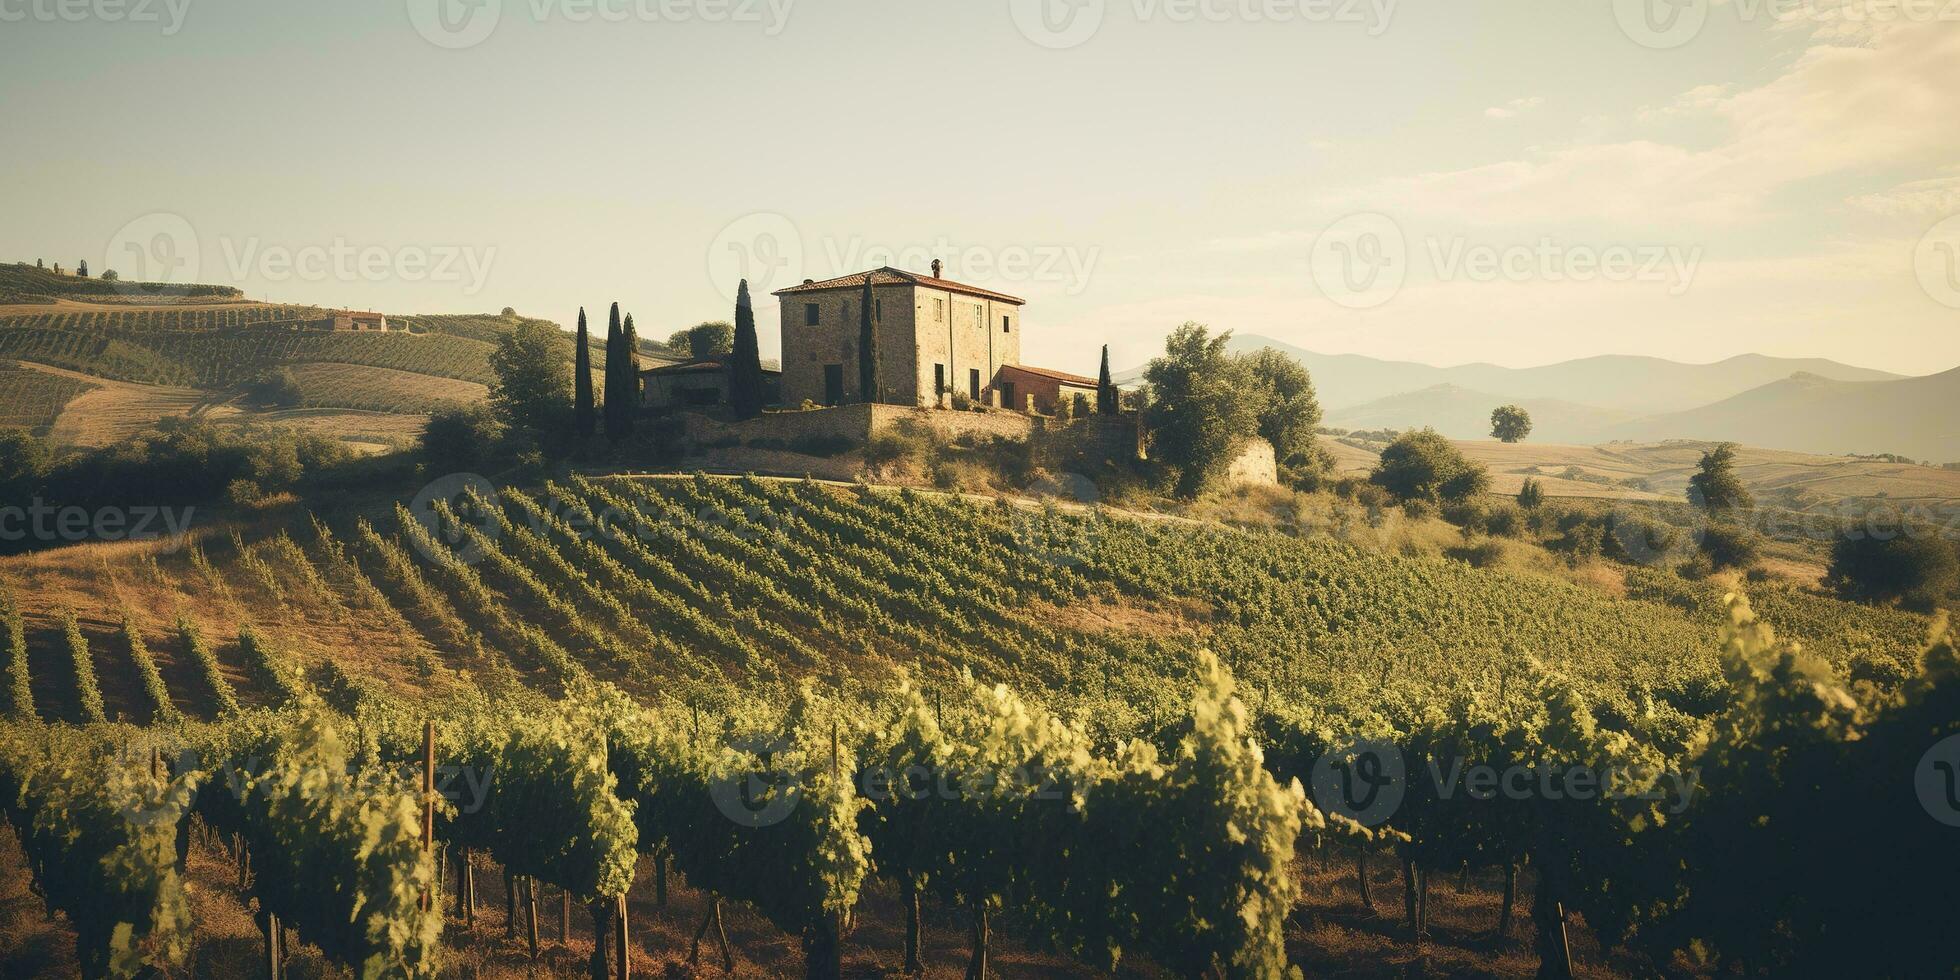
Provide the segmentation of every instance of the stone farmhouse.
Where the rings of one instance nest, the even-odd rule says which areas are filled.
[[[784,404],[840,405],[863,401],[858,366],[860,310],[866,277],[871,277],[878,342],[880,387],[876,402],[930,407],[938,405],[941,392],[959,392],[973,400],[1019,409],[1014,380],[1001,378],[1002,367],[1020,365],[1023,299],[943,278],[941,264],[935,261],[930,275],[887,267],[822,281],[810,281],[773,293],[780,301],[782,349],[781,397]]]

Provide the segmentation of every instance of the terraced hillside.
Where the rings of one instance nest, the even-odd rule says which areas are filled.
[[[87,381],[33,370],[10,362],[0,361],[0,428],[13,427],[25,428],[37,434],[45,434],[66,406],[76,398],[92,390],[94,386]]]

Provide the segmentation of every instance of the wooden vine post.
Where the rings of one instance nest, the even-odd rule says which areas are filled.
[[[628,902],[626,894],[622,893],[617,899],[617,924],[615,932],[616,952],[619,963],[619,980],[631,980],[631,962],[630,958]]]
[[[422,849],[427,854],[432,854],[434,845],[435,797],[435,771],[434,728],[433,721],[425,720],[422,743],[422,776],[421,787],[423,808],[422,819]],[[420,908],[426,912],[434,907],[434,883],[425,888],[420,899]]]

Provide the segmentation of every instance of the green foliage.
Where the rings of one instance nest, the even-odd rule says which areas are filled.
[[[724,321],[708,321],[676,332],[667,340],[668,347],[694,360],[706,360],[731,353],[734,349],[736,326]]]
[[[290,368],[280,367],[253,379],[246,387],[246,397],[253,404],[263,406],[294,407],[302,403],[304,392]]]
[[[589,332],[585,311],[582,306],[579,310],[576,330],[574,366],[573,370],[574,388],[574,406],[573,410],[574,432],[582,440],[591,438],[597,432],[597,420],[593,387]]]
[[[174,705],[160,671],[143,638],[141,630],[132,617],[125,613],[121,627],[125,646],[132,664],[136,669],[145,694],[151,705],[155,723],[168,725],[181,722],[181,714]]]
[[[0,631],[4,631],[6,665],[4,686],[0,691],[5,697],[5,717],[17,721],[27,721],[37,717],[35,701],[31,686],[31,673],[22,614],[13,590],[4,582],[0,582]]]
[[[1919,607],[1930,607],[1951,593],[1960,581],[1960,560],[1952,543],[1935,533],[1902,530],[1883,536],[1862,531],[1846,531],[1833,544],[1826,581],[1842,598],[1879,602],[1901,601]]]
[[[1270,347],[1241,358],[1241,363],[1255,392],[1259,435],[1273,444],[1279,464],[1297,468],[1315,458],[1314,435],[1323,417],[1309,372],[1295,359]]]
[[[87,639],[82,633],[72,609],[64,609],[61,616],[64,644],[71,666],[78,706],[85,721],[98,722],[106,721],[104,705],[94,668],[92,656]]]
[[[218,426],[192,418],[176,417],[160,420],[154,428],[133,439],[104,448],[66,457],[43,474],[38,488],[53,504],[85,506],[194,504],[218,499],[232,483],[243,480],[270,494],[292,489],[348,462],[352,455],[344,443],[326,437],[299,433],[286,427]]]
[[[489,363],[497,378],[490,389],[490,402],[500,420],[508,427],[547,437],[555,435],[564,429],[566,407],[571,399],[572,380],[567,374],[561,352],[562,338],[556,328],[541,321],[529,321],[500,338]]]
[[[738,289],[729,373],[729,404],[737,419],[747,419],[759,416],[765,401],[764,378],[760,362],[758,342],[752,304],[746,279],[743,279]]]
[[[1754,505],[1753,498],[1734,471],[1734,464],[1737,448],[1735,444],[1724,442],[1704,453],[1699,462],[1697,472],[1690,477],[1687,493],[1690,503],[1711,512],[1727,512],[1748,509]]]
[[[1176,493],[1192,498],[1224,473],[1232,457],[1233,443],[1258,431],[1258,401],[1247,392],[1242,371],[1225,349],[1231,335],[1230,330],[1213,337],[1203,325],[1187,323],[1174,330],[1167,340],[1164,356],[1152,360],[1144,375],[1152,396],[1146,412],[1153,459],[1163,463],[1174,476]]]
[[[1698,545],[1701,554],[1707,557],[1713,568],[1733,568],[1746,569],[1756,564],[1760,554],[1760,539],[1750,528],[1735,522],[1716,519],[1703,529]]]
[[[397,770],[357,764],[329,713],[309,707],[289,716],[246,716],[215,732],[199,747],[217,768],[213,789],[197,796],[196,810],[218,830],[242,834],[252,858],[251,891],[260,904],[334,959],[365,977],[435,977],[442,919],[439,901],[429,911],[420,908],[421,896],[437,887],[433,855],[421,847],[421,816],[417,790]]]
[[[1534,509],[1542,505],[1544,501],[1544,495],[1542,486],[1536,478],[1526,477],[1523,482],[1517,497],[1517,504],[1520,508],[1529,509]]]
[[[215,653],[194,623],[181,615],[175,624],[179,642],[191,662],[195,664],[219,713],[223,715],[236,714],[240,709],[231,685],[226,677]]]
[[[1096,409],[1098,414],[1116,414],[1119,409],[1119,390],[1112,379],[1110,366],[1108,345],[1104,344],[1102,350],[1097,390]]]
[[[484,406],[472,405],[439,410],[431,415],[420,437],[420,452],[433,468],[443,473],[473,470],[492,458],[506,430],[496,415]]]
[[[152,774],[141,764],[132,765],[74,733],[58,733],[37,724],[0,729],[0,803],[17,834],[36,888],[52,911],[61,910],[76,933],[76,950],[83,976],[132,977],[171,973],[184,964],[190,945],[192,918],[181,869],[180,833],[198,773],[186,773],[174,779]]]
[[[1431,428],[1402,434],[1383,450],[1369,480],[1402,500],[1464,500],[1481,493],[1488,488],[1488,475],[1482,466],[1465,458],[1455,445]]]
[[[1491,418],[1491,436],[1506,443],[1520,442],[1528,436],[1532,428],[1532,421],[1528,412],[1517,405],[1504,405],[1492,411]]]

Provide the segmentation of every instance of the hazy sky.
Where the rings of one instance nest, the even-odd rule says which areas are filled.
[[[1145,359],[1172,325],[1191,319],[1317,349],[1441,363],[1482,360],[1520,366],[1613,351],[1706,361],[1754,349],[1926,374],[1960,364],[1960,151],[1960,1],[1855,4],[1687,0],[500,0],[0,0],[0,256],[240,285],[253,297],[404,312],[520,311],[570,324],[577,308],[621,301],[650,336],[730,313],[736,277],[775,287],[890,263],[921,270],[939,250],[952,277],[1027,297],[1027,360],[1088,374],[1104,341],[1122,367]],[[760,291],[765,357],[775,348],[775,302]]]

